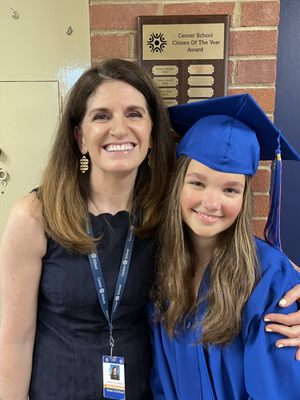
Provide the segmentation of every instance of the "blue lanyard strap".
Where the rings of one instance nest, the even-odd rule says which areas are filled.
[[[132,223],[128,230],[127,236],[120,265],[118,277],[115,290],[111,313],[109,309],[109,304],[107,291],[104,279],[102,266],[97,251],[88,254],[89,261],[98,298],[101,308],[109,326],[111,357],[114,344],[114,340],[112,335],[113,329],[113,317],[119,305],[122,298],[128,275],[134,241],[134,236],[133,231],[134,227]],[[87,233],[93,238],[94,236],[90,220],[87,225]]]

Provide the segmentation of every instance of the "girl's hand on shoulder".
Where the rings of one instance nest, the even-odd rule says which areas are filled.
[[[298,347],[296,354],[296,359],[300,361],[300,310],[294,313],[286,314],[280,314],[274,313],[268,314],[264,316],[264,321],[267,322],[266,328],[265,328],[267,332],[275,332],[287,337],[287,339],[281,339],[277,340],[275,344],[278,348],[287,347]],[[279,302],[280,307],[284,308],[289,306],[297,300],[300,305],[300,284],[298,284],[284,295],[284,296]],[[293,264],[295,269],[299,271],[299,267]]]

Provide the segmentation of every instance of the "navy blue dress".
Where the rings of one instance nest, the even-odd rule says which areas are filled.
[[[154,400],[300,400],[299,378],[300,374],[300,362],[295,360],[295,348],[289,348],[277,349],[274,344],[276,340],[280,338],[279,334],[265,332],[264,315],[271,312],[280,312],[289,313],[297,310],[296,304],[281,310],[277,303],[287,291],[300,282],[300,274],[295,271],[287,257],[264,242],[257,239],[257,248],[262,274],[262,278],[251,295],[244,308],[242,331],[231,344],[224,346],[211,345],[207,350],[198,342],[201,335],[201,327],[194,329],[191,320],[187,325],[186,329],[171,340],[161,324],[152,325],[153,333],[154,367],[152,373],[152,386]],[[206,292],[209,282],[208,273],[202,281],[200,293]],[[201,320],[205,311],[205,306],[198,309],[197,321]]]
[[[94,400],[103,399],[102,374],[102,355],[109,354],[109,338],[107,322],[99,304],[87,256],[68,251],[53,240],[49,238],[47,252],[43,260],[43,267],[40,287],[37,320],[37,326],[29,400]],[[127,282],[121,302],[115,316],[114,323],[115,355],[123,356],[125,361],[126,399],[131,400],[151,399],[149,384],[149,371],[151,364],[151,348],[147,323],[144,309],[148,299],[149,290],[152,282],[154,261],[154,246],[152,240],[141,240],[136,237]],[[91,222],[95,236],[103,235],[98,248],[110,301],[111,304],[128,229],[128,212],[122,211],[113,216],[109,214],[95,216],[91,215]]]

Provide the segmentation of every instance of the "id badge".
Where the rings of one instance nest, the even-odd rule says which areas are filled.
[[[124,358],[115,356],[111,357],[111,356],[104,355],[102,358],[103,370],[103,394],[104,398],[109,399],[114,399],[125,400],[125,377]]]

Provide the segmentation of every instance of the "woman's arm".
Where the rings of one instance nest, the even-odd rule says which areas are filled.
[[[287,337],[289,339],[280,339],[276,341],[276,345],[278,348],[289,347],[298,347],[296,354],[296,359],[300,361],[300,309],[296,312],[285,315],[286,314],[267,314],[264,319],[268,324],[266,327],[266,332],[275,332]],[[289,306],[296,301],[300,302],[300,285],[296,285],[294,288],[287,292],[281,300],[280,299],[279,305],[284,308]],[[293,266],[296,271],[300,272],[300,268],[295,264],[291,261]]]
[[[35,193],[31,193],[18,202],[13,208],[10,214],[0,247],[0,268],[2,303],[2,319],[0,329],[0,400],[27,400],[28,392],[31,374],[32,358],[35,334],[38,292],[41,273],[42,258],[46,251],[47,242],[43,228],[40,205]]]
[[[275,332],[287,337],[289,339],[280,339],[276,341],[276,346],[280,348],[285,347],[298,347],[296,354],[296,359],[300,361],[300,310],[294,313],[286,314],[278,314],[273,313],[265,315],[264,320],[268,323],[265,328],[267,332]],[[296,301],[300,301],[300,285],[296,285],[295,287],[286,293],[279,303],[281,307],[285,308],[289,306]]]

